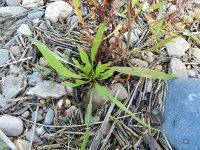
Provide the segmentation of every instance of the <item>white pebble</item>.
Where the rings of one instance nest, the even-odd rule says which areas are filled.
[[[23,0],[22,5],[23,7],[32,8],[36,8],[41,6],[44,5],[44,1],[42,0]]]
[[[26,24],[20,24],[22,25],[18,28],[17,33],[24,35],[31,36],[32,34],[32,33],[28,25]]]
[[[72,8],[67,2],[61,1],[55,1],[57,2],[50,3],[47,7],[45,13],[45,17],[52,21],[53,22],[57,22],[59,18],[63,18],[67,17],[71,13],[73,9]]]

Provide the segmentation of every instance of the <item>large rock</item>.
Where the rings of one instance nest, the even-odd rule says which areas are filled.
[[[127,98],[128,98],[128,94],[126,90],[121,83],[116,83],[110,86],[111,87],[106,87],[108,91],[111,95],[115,96],[115,95],[119,89],[119,92],[117,98],[118,100],[122,102],[123,101]],[[100,96],[95,88],[94,91],[92,102],[92,107],[93,111],[94,111],[103,106],[103,104],[104,104],[110,100],[105,96]],[[88,103],[89,103],[91,92],[91,90],[89,90],[86,94],[83,99],[83,107],[86,108],[87,108]]]
[[[57,22],[59,18],[63,18],[67,17],[71,13],[73,9],[72,8],[67,2],[61,1],[55,1],[57,2],[50,3],[47,7],[45,13],[45,17],[52,21],[53,22]]]
[[[179,37],[172,40],[172,41],[166,44],[166,49],[169,56],[177,56],[179,57],[184,55],[186,51],[190,48],[190,44],[183,38],[181,37]]]
[[[0,118],[0,129],[8,136],[17,136],[21,135],[21,133],[23,132],[24,126],[23,128],[23,123],[21,119],[13,116],[7,115],[2,115]]]
[[[168,73],[173,75],[178,78],[188,78],[188,74],[186,68],[186,67],[183,62],[176,58],[172,58],[169,65]]]
[[[172,146],[177,150],[199,150],[200,148],[200,126],[199,128],[200,120],[200,98],[199,100],[200,94],[200,80],[198,79],[179,79],[175,80],[169,81],[169,85],[165,102],[165,107],[164,118],[162,128],[167,138]]]
[[[24,8],[19,6],[8,6],[6,7],[0,7],[0,16],[6,17],[18,15],[27,11],[28,10]]]
[[[16,77],[12,75],[8,75],[8,77],[7,75],[4,81],[4,83],[2,87],[2,92],[6,99],[11,99],[16,97],[19,93],[23,91],[26,86],[26,84],[27,84],[24,76],[22,76]]]
[[[29,89],[27,93],[25,94],[30,95],[35,95],[42,98],[59,98],[63,96],[64,94],[64,86],[60,84],[54,82],[48,81],[45,81],[37,83],[35,87]],[[68,94],[71,94],[72,96],[73,90],[71,88],[67,88]]]
[[[9,59],[9,53],[7,49],[0,49],[0,65],[2,65],[6,63]]]

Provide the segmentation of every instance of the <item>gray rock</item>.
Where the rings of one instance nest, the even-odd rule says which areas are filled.
[[[21,24],[19,28],[17,29],[17,33],[20,34],[28,36],[31,36],[32,34],[32,32],[27,24]]]
[[[35,11],[28,14],[27,17],[29,19],[39,19],[44,15],[44,11],[38,10],[39,11]]]
[[[19,46],[11,46],[10,48],[10,52],[15,56],[16,56],[20,55],[21,51],[21,50]]]
[[[60,84],[54,82],[48,81],[42,81],[44,82],[37,83],[35,87],[29,89],[27,93],[25,94],[30,95],[35,95],[42,98],[48,98],[50,97],[55,98],[59,98],[63,96],[64,94],[64,86]],[[71,88],[67,88],[68,90],[68,94],[71,94],[72,96],[73,90]]]
[[[32,74],[27,76],[28,82],[29,85],[34,86],[38,83],[42,82],[42,76],[39,72],[35,72]]]
[[[39,112],[38,111],[36,121],[38,122],[44,119],[43,118],[43,117],[41,113]],[[32,117],[32,121],[35,121],[36,114],[35,110],[31,115]]]
[[[28,118],[30,114],[30,112],[29,111],[25,111],[21,116],[24,118]]]
[[[0,49],[0,65],[4,65],[9,59],[9,53],[7,49]]]
[[[48,30],[47,24],[43,21],[42,23],[41,21],[41,24],[39,26],[40,29],[44,30]]]
[[[32,136],[33,134],[33,143],[37,143],[41,142],[41,138],[35,133],[34,134],[32,130],[31,130],[29,131],[28,131],[26,135],[26,139],[29,141],[31,141]]]
[[[133,65],[135,65],[139,67],[148,67],[148,63],[142,60],[134,58],[130,59],[129,62]]]
[[[66,122],[67,122],[68,118],[69,120],[71,116],[72,118],[73,114],[78,114],[76,113],[80,110],[78,108],[73,105],[70,107],[66,110],[65,109],[65,114],[67,114],[63,116],[59,116],[59,120],[60,119]]]
[[[30,142],[27,141],[22,139],[18,139],[14,141],[14,143],[16,146],[17,150],[28,150],[29,148]]]
[[[23,0],[22,3],[23,7],[30,8],[36,8],[41,6],[44,5],[44,1],[42,0]]]
[[[0,94],[0,107],[5,107],[7,104],[7,100],[4,96]]]
[[[192,55],[195,56],[199,61],[200,59],[200,49],[198,48],[192,48]]]
[[[46,133],[46,129],[42,126],[41,127],[37,127],[36,130],[37,135],[39,135],[40,136],[45,134]]]
[[[22,76],[16,77],[12,75],[8,75],[8,77],[7,75],[4,81],[4,84],[2,86],[2,92],[5,97],[5,98],[9,99],[10,98],[14,98],[22,91],[23,91],[26,86],[26,81],[24,76]]]
[[[27,17],[20,19],[16,21],[15,25],[18,26],[19,26],[29,20],[28,19]]]
[[[6,0],[6,4],[9,6],[19,6],[22,0]]]
[[[20,72],[20,70],[18,66],[16,65],[10,65],[10,70],[9,71],[10,75],[14,75],[15,77],[18,76],[19,76]]]
[[[173,75],[178,78],[188,78],[188,76],[187,72],[186,67],[183,62],[176,58],[172,58],[169,65],[168,72],[168,73]]]
[[[18,15],[27,11],[28,10],[24,8],[19,6],[8,6],[6,7],[0,7],[0,16],[6,17]]]
[[[21,133],[23,132],[24,126],[23,128],[23,123],[21,119],[13,116],[7,115],[2,115],[0,118],[0,129],[8,136],[17,136],[21,135]]]
[[[9,49],[11,46],[16,44],[16,40],[17,39],[13,38],[11,39],[7,42],[6,43],[4,46],[5,48]]]
[[[179,79],[175,80],[169,81],[169,85],[168,90],[165,101],[166,101],[165,106],[164,118],[162,128],[168,140],[175,150],[199,150],[200,148],[200,130],[199,126],[200,122],[200,98],[199,100],[200,94],[200,80],[198,79]]]
[[[111,95],[115,96],[116,93],[119,89],[118,97],[116,98],[120,101],[124,101],[127,97],[128,99],[128,94],[126,90],[121,83],[116,83],[110,86],[110,88],[108,87],[106,87],[108,91]],[[103,104],[104,104],[110,100],[108,98],[104,96],[100,96],[95,88],[94,91],[92,102],[93,110],[94,111],[103,106]],[[90,90],[86,92],[86,94],[83,99],[83,107],[86,108],[87,108],[88,103],[89,103],[91,92],[91,90]]]
[[[138,39],[137,35],[133,32],[131,32],[130,39],[130,45],[134,44],[135,43],[139,40]],[[126,32],[123,34],[127,42],[128,38],[128,32]]]
[[[44,122],[44,124],[49,125],[51,125],[53,123],[54,119],[54,111],[51,109],[49,109],[46,114]]]
[[[188,77],[195,78],[196,74],[195,71],[191,70],[187,70],[188,76]]]
[[[189,49],[190,45],[184,38],[180,37],[173,39],[172,42],[167,43],[166,45],[166,49],[169,56],[179,56],[177,57],[183,56],[188,49]]]

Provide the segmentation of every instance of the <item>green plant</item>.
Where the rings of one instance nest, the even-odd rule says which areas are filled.
[[[106,27],[106,23],[102,22],[99,26],[96,36],[92,45],[90,58],[87,54],[81,47],[78,47],[82,63],[80,63],[73,57],[72,60],[77,68],[81,70],[79,71],[81,72],[75,73],[64,67],[58,59],[58,57],[43,44],[36,39],[29,37],[29,39],[40,51],[47,60],[50,66],[56,70],[60,75],[66,79],[73,79],[74,82],[70,81],[65,81],[63,85],[70,87],[76,87],[81,85],[86,84],[91,88],[96,88],[100,95],[106,96],[121,109],[127,113],[135,120],[140,124],[147,128],[152,128],[151,126],[145,123],[135,116],[131,111],[126,108],[127,107],[115,98],[107,91],[105,87],[101,86],[100,83],[104,80],[112,76],[115,71],[126,74],[135,75],[135,76],[151,78],[156,79],[161,79],[165,80],[174,79],[174,76],[146,68],[134,67],[135,68],[127,67],[111,67],[111,61],[102,65],[100,61],[95,68],[94,63],[95,57],[100,44]],[[85,149],[87,142],[89,138],[89,127],[91,122],[92,106],[92,100],[93,92],[91,92],[91,97],[87,109],[85,117],[85,122],[87,126],[86,131],[84,137],[84,141],[81,149]]]

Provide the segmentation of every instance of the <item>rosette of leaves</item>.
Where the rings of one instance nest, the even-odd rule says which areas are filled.
[[[79,52],[82,63],[77,60],[78,59],[72,58],[74,66],[78,68],[80,72],[74,72],[67,68],[63,66],[58,56],[53,53],[48,47],[36,39],[31,37],[29,39],[39,50],[47,60],[50,66],[53,68],[65,79],[64,85],[68,87],[77,87],[84,84],[92,88],[91,97],[86,111],[85,120],[86,125],[87,125],[83,143],[81,149],[85,149],[89,138],[90,133],[89,128],[91,122],[92,110],[92,104],[93,90],[95,87],[100,95],[108,97],[109,100],[132,117],[136,121],[140,124],[147,128],[153,128],[141,120],[133,114],[130,110],[126,108],[126,106],[115,98],[109,93],[105,87],[100,85],[100,82],[112,76],[114,72],[116,72],[142,77],[157,79],[167,80],[174,79],[174,76],[161,72],[160,72],[146,68],[134,67],[129,67],[111,66],[111,61],[102,65],[100,61],[97,66],[94,66],[95,57],[97,53],[100,44],[102,40],[103,35],[106,28],[106,22],[102,22],[99,26],[98,30],[91,48],[90,55],[89,55],[80,47],[78,47]],[[70,79],[73,79],[74,82],[70,82]]]

